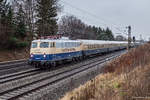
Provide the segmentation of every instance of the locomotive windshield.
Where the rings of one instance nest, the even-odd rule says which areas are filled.
[[[37,42],[32,42],[31,48],[37,48]]]
[[[40,44],[40,48],[48,48],[49,47],[49,43],[47,42],[41,42]]]

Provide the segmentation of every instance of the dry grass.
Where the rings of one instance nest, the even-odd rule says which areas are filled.
[[[150,44],[146,44],[142,46],[141,46],[136,49],[131,50],[131,51],[115,60],[111,62],[105,67],[104,72],[106,72],[98,76],[97,77],[76,89],[71,92],[67,93],[61,100],[150,100]]]
[[[147,65],[150,61],[150,44],[147,44],[143,45],[139,47],[136,49],[132,49],[131,51],[117,59],[118,60],[113,61],[105,67],[104,71],[105,73],[110,72],[114,72],[118,74],[125,72],[129,72],[130,71],[136,67],[138,66],[142,66]]]

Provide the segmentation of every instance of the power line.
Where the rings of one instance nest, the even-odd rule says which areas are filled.
[[[75,5],[72,5],[67,2],[61,0],[62,3],[66,4],[75,9],[81,12],[86,13],[91,16],[97,19],[98,18],[94,15],[84,10],[74,6]],[[102,24],[107,25],[105,23],[99,22]]]
[[[104,19],[101,18],[101,21],[100,21],[100,17],[99,16],[97,16],[95,14],[93,14],[85,10],[83,10],[84,9],[79,8],[69,3],[61,0],[60,0],[62,3],[69,5],[71,7],[81,12],[87,13],[89,15],[95,18],[102,24],[106,26],[108,26],[104,23],[101,22],[102,20],[105,22],[107,21]],[[115,29],[123,33],[123,30],[121,30],[121,29],[115,26],[119,26],[113,23],[111,23],[109,22],[113,28],[114,27]],[[107,22],[108,22],[108,21]]]
[[[70,15],[75,15],[69,12],[64,11],[62,12]],[[107,28],[107,25],[103,23],[100,23],[106,26]],[[83,18],[85,17],[82,16],[78,16]],[[97,20],[97,19],[96,18],[96,20]],[[98,19],[98,21],[99,21],[99,20]]]

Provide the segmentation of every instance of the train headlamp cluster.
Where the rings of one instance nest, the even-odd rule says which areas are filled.
[[[33,55],[33,54],[31,54],[30,56],[32,59]]]
[[[44,53],[43,57],[46,58],[46,54]]]

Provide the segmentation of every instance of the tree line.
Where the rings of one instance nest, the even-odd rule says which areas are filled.
[[[64,16],[61,18],[61,22],[60,20],[58,27],[59,25],[59,33],[64,34],[66,36],[68,36],[73,39],[86,39],[101,40],[114,40],[114,36],[111,30],[107,27],[106,29],[99,27],[88,25],[81,21],[81,20],[74,16]]]
[[[0,0],[0,41],[1,39],[0,46],[2,48],[21,48],[28,47],[30,43],[31,40],[33,40],[33,37],[49,36],[52,35],[61,34],[64,36],[70,37],[72,39],[87,39],[108,40],[114,40],[114,37],[112,32],[109,28],[103,29],[104,28],[88,25],[86,24],[76,17],[74,16],[63,16],[59,22],[58,19],[58,12],[60,12],[62,8],[60,4],[59,5],[58,0],[8,0]]]
[[[41,36],[52,35],[57,33],[58,26],[57,25],[57,13],[59,9],[58,0],[10,0],[12,1],[4,0],[0,0],[0,41],[1,39],[0,45],[1,47],[10,48],[16,48],[16,47],[20,48],[28,46],[29,42],[33,39],[34,36]]]

